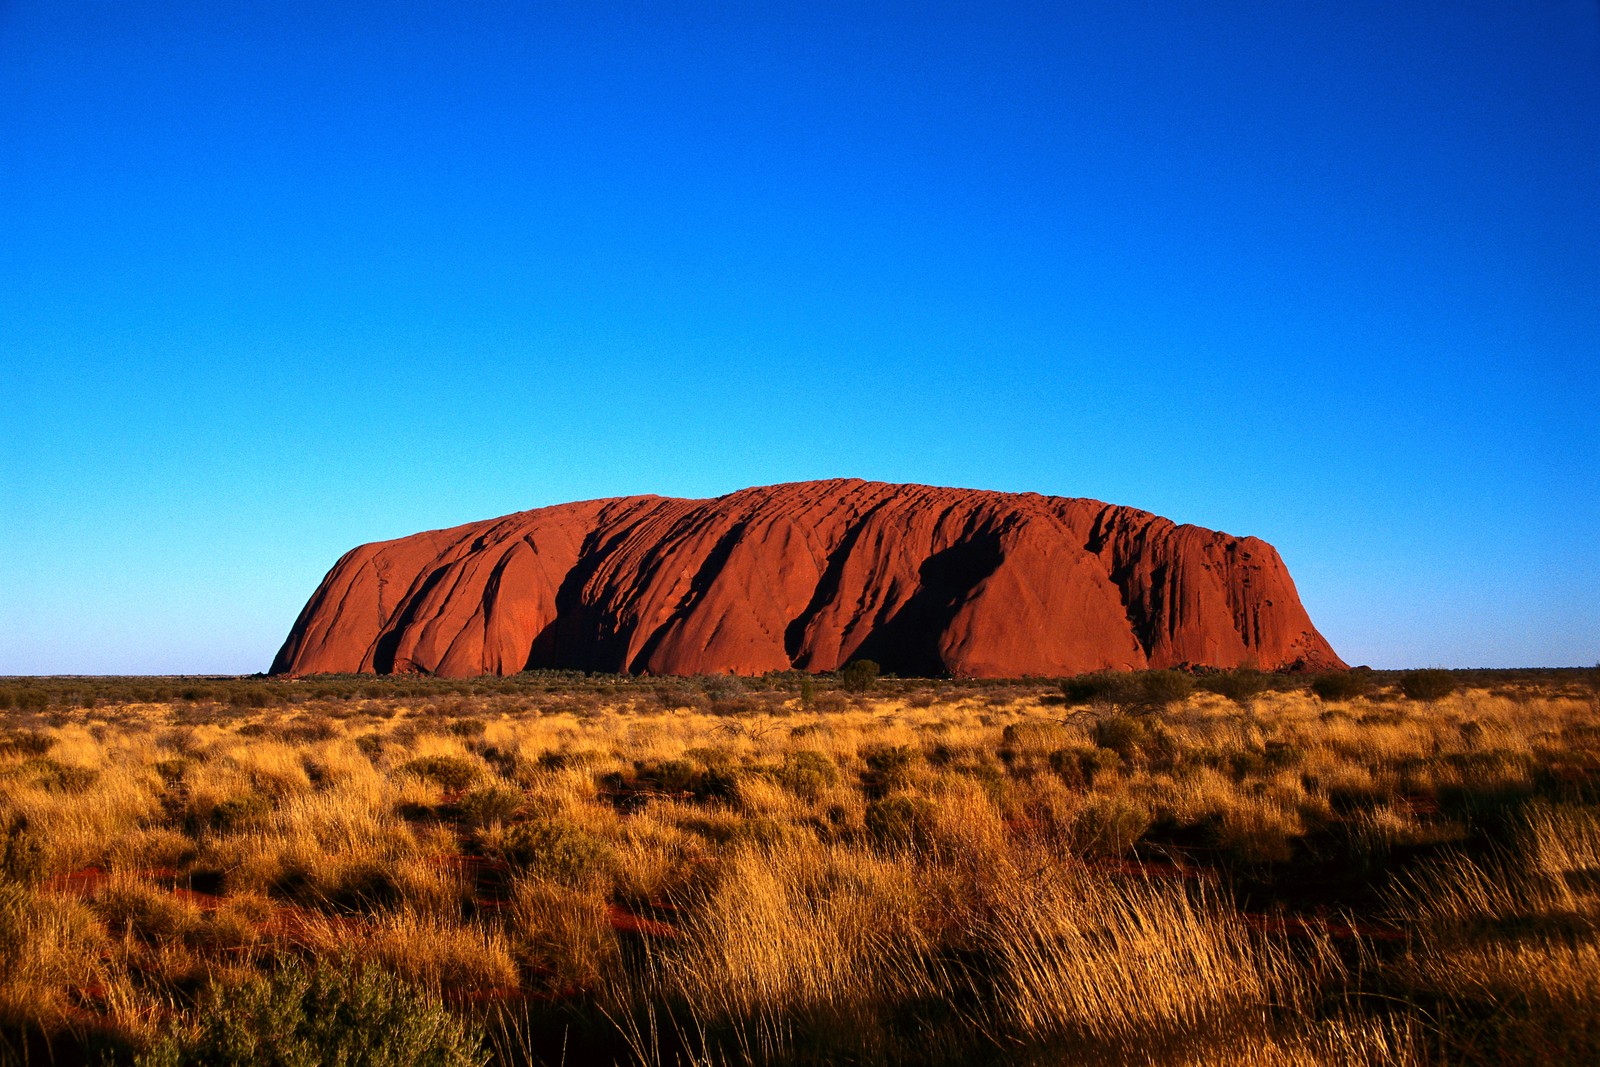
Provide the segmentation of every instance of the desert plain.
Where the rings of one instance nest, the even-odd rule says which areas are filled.
[[[1384,1064],[1594,1062],[1600,1055],[1600,678],[1595,671],[1090,674],[1067,679],[899,680],[860,666],[833,673],[654,678],[544,671],[471,679],[412,677],[20,679],[0,680],[0,1062],[124,1063],[731,1064],[891,1063]]]

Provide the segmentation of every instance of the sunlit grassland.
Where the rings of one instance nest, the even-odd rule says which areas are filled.
[[[1290,683],[1180,696],[1161,707],[1041,682],[989,686],[888,681],[852,693],[798,680],[529,681],[452,690],[396,680],[168,684],[163,691],[11,687],[0,715],[0,1061],[249,1062],[297,1027],[321,1041],[301,1013],[406,1036],[421,1063],[1538,1063],[1600,1061],[1600,716],[1590,678],[1573,674],[1480,683],[1422,702],[1389,686],[1331,699]]]

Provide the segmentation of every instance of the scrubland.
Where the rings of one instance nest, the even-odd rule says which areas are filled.
[[[832,1063],[1371,1064],[1600,1062],[1600,715],[1592,672],[1469,676],[1430,686],[1379,675],[1366,684],[1232,676],[1191,681],[1171,676],[984,685],[871,679],[593,679],[555,674],[460,683],[408,680],[0,682],[0,1062],[54,1063],[803,1064]]]

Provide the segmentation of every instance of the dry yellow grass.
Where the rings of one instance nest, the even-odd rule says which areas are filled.
[[[1427,706],[1391,694],[1327,703],[1300,689],[1264,692],[1241,705],[1204,691],[1158,713],[1066,706],[1051,687],[907,689],[807,708],[793,693],[768,694],[733,716],[706,714],[693,687],[547,688],[537,701],[502,695],[440,702],[374,686],[373,696],[236,707],[197,701],[0,712],[0,802],[0,1058],[105,1039],[126,1058],[194,1015],[200,990],[313,957],[381,968],[430,993],[488,1032],[499,1060],[689,1063],[832,1062],[1408,1063],[1579,1058],[1600,1051],[1600,772],[1600,738],[1591,696],[1537,685],[1460,692]]]

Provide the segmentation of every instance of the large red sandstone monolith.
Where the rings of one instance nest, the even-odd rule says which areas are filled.
[[[1275,549],[1257,538],[1239,538],[1093,500],[831,479],[756,488],[705,501],[641,496],[560,505],[355,548],[336,563],[305,607],[273,663],[272,673],[421,672],[452,676],[514,673],[532,667],[663,674],[832,670],[855,658],[872,659],[896,674],[997,677],[1172,666],[1338,669],[1343,663],[1313,626]]]

